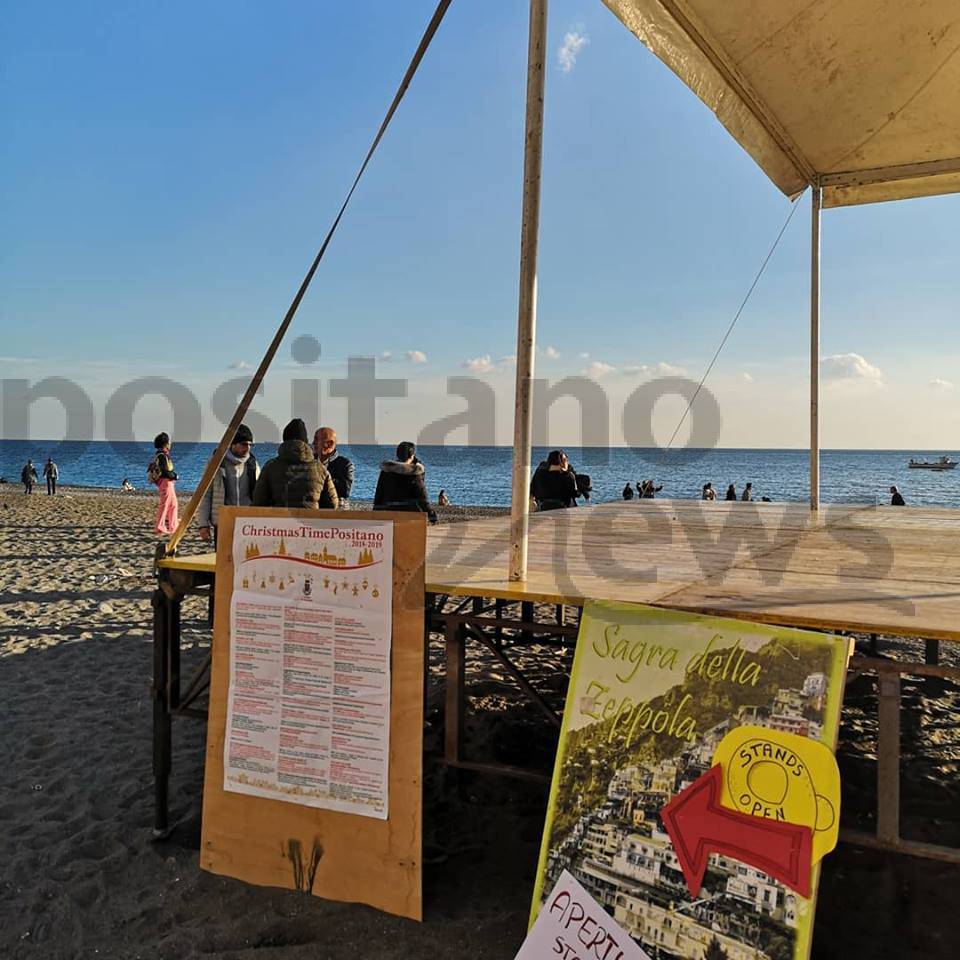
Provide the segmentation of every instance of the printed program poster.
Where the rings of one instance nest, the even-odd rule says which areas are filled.
[[[388,817],[388,780],[390,715],[393,524],[388,521],[240,518],[236,520],[233,544],[234,584],[230,615],[230,674],[224,755],[224,790],[382,819]]]
[[[568,871],[649,955],[698,960],[802,960],[809,955],[819,866],[808,866],[809,898],[734,856],[710,854],[698,894],[692,897],[661,814],[669,802],[706,776],[735,749],[739,765],[724,771],[742,776],[745,788],[732,779],[740,811],[765,822],[797,820],[813,830],[813,848],[829,847],[839,812],[827,799],[839,794],[839,783],[810,783],[797,760],[835,746],[850,640],[823,634],[616,603],[590,603],[584,608],[555,767],[533,906],[535,918],[564,871]]]

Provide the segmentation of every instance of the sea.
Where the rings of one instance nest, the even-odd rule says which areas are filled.
[[[589,473],[593,485],[592,503],[620,500],[624,484],[650,479],[663,488],[658,497],[699,498],[703,483],[711,481],[720,499],[733,483],[739,496],[746,482],[752,482],[755,499],[802,502],[809,499],[809,453],[802,449],[677,449],[587,448],[565,447],[565,451],[578,473]],[[940,472],[908,469],[911,458],[933,460],[945,455],[958,460],[957,450],[824,450],[821,454],[821,501],[841,503],[890,503],[889,486],[897,484],[909,505],[960,507],[960,469]],[[47,456],[52,456],[59,466],[61,484],[87,487],[118,488],[125,477],[137,488],[146,487],[146,467],[153,454],[152,444],[138,442],[13,440],[0,440],[0,476],[12,483],[19,482],[21,468],[30,457],[40,473]],[[432,501],[444,489],[454,505],[509,506],[512,449],[498,446],[422,446],[416,451],[426,468],[427,487]],[[365,445],[339,448],[356,463],[354,498],[372,500],[381,460],[393,457],[393,447]],[[216,444],[175,444],[171,452],[183,492],[194,488]],[[253,450],[261,464],[276,453],[273,445],[257,444]],[[534,450],[534,464],[546,458],[547,448]]]

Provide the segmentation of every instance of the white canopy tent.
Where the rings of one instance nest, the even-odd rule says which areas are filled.
[[[960,192],[960,0],[603,0],[607,7],[714,112],[719,120],[782,192],[794,200],[808,186],[812,194],[811,261],[811,509],[819,508],[819,277],[821,208]],[[510,568],[510,580],[525,580],[530,476],[530,396],[535,338],[537,229],[547,0],[531,0],[531,14],[517,368]]]

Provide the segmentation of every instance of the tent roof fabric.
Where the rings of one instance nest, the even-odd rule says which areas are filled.
[[[960,0],[603,0],[610,10],[715,113],[720,121],[782,191],[793,198],[811,183],[823,187],[823,206],[839,206],[960,192]]]

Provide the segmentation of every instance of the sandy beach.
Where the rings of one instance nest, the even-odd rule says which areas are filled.
[[[169,840],[152,843],[151,684],[152,497],[65,489],[56,497],[0,490],[0,763],[6,772],[0,783],[0,957],[54,960],[81,958],[354,958],[447,957],[510,960],[524,936],[546,800],[546,786],[450,771],[440,764],[442,645],[434,643],[425,740],[425,922],[419,925],[357,906],[333,903],[286,891],[256,888],[201,872],[198,866],[204,723],[183,718],[175,721],[171,815],[177,826]],[[954,958],[960,951],[960,926],[952,919],[953,893],[960,889],[960,867],[859,850],[842,844],[823,866],[813,957]],[[960,693],[951,682],[906,680],[904,686],[904,835],[960,846],[960,733],[956,722]],[[467,725],[472,753],[549,771],[556,737],[475,649],[468,663],[473,710]],[[840,753],[844,787],[844,823],[869,826],[873,808],[876,712],[872,678],[862,677],[848,684]],[[184,606],[185,673],[210,646],[205,602],[195,597]],[[571,651],[531,650],[529,665],[561,703]],[[894,641],[882,648],[888,656],[907,652],[910,644]],[[944,661],[957,664],[956,653],[945,650]],[[451,511],[447,519],[471,515],[471,511]],[[194,536],[188,549],[203,549]]]

